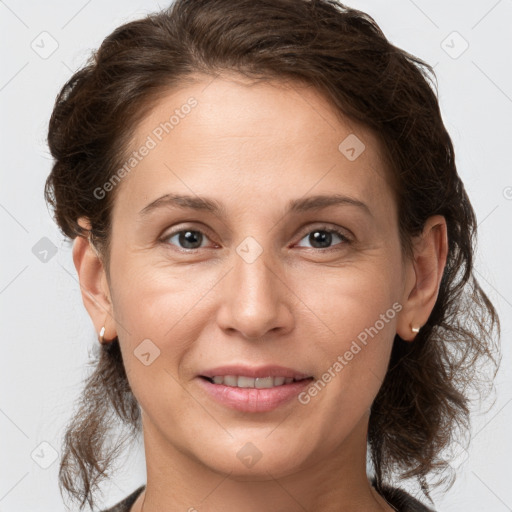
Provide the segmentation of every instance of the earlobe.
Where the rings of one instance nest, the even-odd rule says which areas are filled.
[[[115,330],[115,325],[109,288],[104,267],[99,255],[88,238],[84,236],[79,236],[74,240],[73,247],[73,261],[78,274],[83,303],[90,316],[98,336],[103,326],[105,330],[103,335],[105,340],[113,339],[116,335]],[[83,228],[90,229],[90,223],[85,219],[82,218],[78,221]]]
[[[433,309],[438,296],[441,281],[446,263],[448,249],[447,228],[445,218],[439,214],[429,218],[426,222],[422,234],[414,241],[413,256],[412,261],[407,262],[408,267],[406,277],[402,304],[403,308],[397,322],[397,333],[404,341],[413,341],[422,326],[426,323]]]

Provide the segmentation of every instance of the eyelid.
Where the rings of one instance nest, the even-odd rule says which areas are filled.
[[[209,229],[203,226],[199,228],[200,227],[189,225],[177,225],[179,226],[173,227],[171,231],[164,231],[164,234],[158,237],[158,241],[168,245],[174,245],[167,242],[168,239],[182,232],[189,231],[196,231],[207,237],[212,242],[217,245],[212,239],[212,237],[210,234]],[[197,251],[205,248],[189,249],[185,249],[175,246],[178,250],[189,252]]]
[[[296,244],[300,250],[304,250],[310,252],[312,251],[316,253],[324,254],[330,254],[333,252],[341,251],[354,244],[354,237],[346,233],[347,230],[338,226],[332,226],[325,224],[307,227],[305,231],[302,231]],[[341,240],[341,242],[332,244],[332,246],[324,248],[307,247],[299,246],[298,245],[307,235],[316,231],[323,231],[336,234]]]
[[[340,226],[335,225],[331,225],[327,223],[313,223],[313,225],[307,225],[304,229],[300,231],[300,236],[299,241],[306,235],[312,232],[317,231],[324,231],[337,233],[340,237],[344,238],[348,242],[353,241],[354,237],[349,230]]]
[[[337,243],[330,247],[325,248],[303,247],[300,248],[320,252],[327,252],[340,250],[338,246],[345,246],[354,243],[354,238],[350,231],[340,226],[323,223],[312,224],[306,226],[300,231],[300,235],[296,243],[298,243],[307,235],[315,231],[324,231],[338,235],[343,242]],[[168,243],[168,239],[184,231],[195,231],[199,232],[217,246],[219,245],[213,240],[209,233],[209,229],[204,226],[200,228],[196,226],[186,225],[178,225],[170,231],[158,238],[158,242],[168,246],[171,245],[177,250],[184,253],[194,253],[208,247],[201,247],[193,249],[187,249]]]

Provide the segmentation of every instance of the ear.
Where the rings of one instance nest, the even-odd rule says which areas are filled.
[[[447,229],[445,217],[436,214],[428,219],[421,234],[414,240],[413,249],[413,258],[405,263],[406,267],[403,294],[401,303],[403,307],[397,319],[397,333],[404,341],[412,341],[417,334],[410,328],[423,326],[427,321],[438,297],[440,284],[446,263],[448,248]]]
[[[104,341],[110,341],[116,337],[116,325],[114,319],[111,297],[105,270],[99,255],[89,239],[83,236],[78,236],[73,243],[73,261],[78,274],[81,290],[83,302],[94,325],[96,331],[99,335],[101,328],[105,326]],[[82,227],[88,230],[90,229],[90,222],[85,217],[81,217],[78,222]]]

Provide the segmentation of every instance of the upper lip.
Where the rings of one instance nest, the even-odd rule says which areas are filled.
[[[275,365],[260,366],[232,365],[226,365],[202,371],[200,376],[212,378],[216,376],[224,376],[228,375],[241,376],[245,376],[253,378],[261,378],[270,376],[275,377],[279,376],[293,378],[297,380],[311,377],[311,375],[303,373],[293,369]]]

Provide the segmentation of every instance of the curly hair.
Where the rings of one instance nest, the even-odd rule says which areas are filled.
[[[476,217],[456,168],[453,144],[441,118],[435,73],[430,65],[390,43],[371,16],[332,0],[177,0],[166,9],[114,29],[79,71],[60,89],[49,124],[48,143],[54,162],[45,186],[45,198],[63,235],[72,238],[90,235],[109,275],[111,212],[119,186],[99,200],[93,191],[110,179],[129,153],[133,130],[166,91],[192,83],[196,74],[214,77],[231,71],[252,79],[292,80],[313,86],[329,100],[335,112],[363,124],[377,134],[392,173],[398,206],[400,240],[403,252],[410,257],[413,237],[421,232],[426,220],[437,213],[445,217],[448,231],[448,254],[437,300],[426,324],[411,344],[395,336],[388,371],[370,410],[368,444],[378,491],[395,477],[417,479],[429,497],[425,477],[449,473],[449,462],[443,455],[458,433],[470,432],[470,391],[481,392],[485,384],[492,386],[501,357],[498,341],[500,328],[498,314],[476,279],[472,263],[476,244]],[[141,431],[140,408],[130,389],[117,340],[100,347],[80,401],[65,433],[58,485],[83,506],[94,504],[94,493],[127,438],[108,445],[108,435],[127,426],[129,439]],[[77,224],[82,215],[90,220],[90,231]]]

